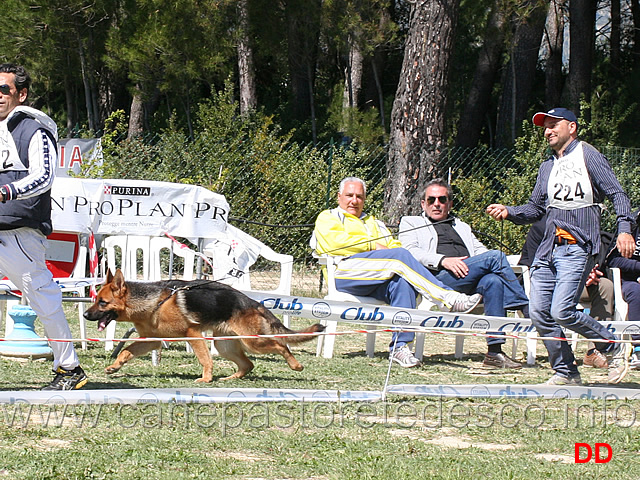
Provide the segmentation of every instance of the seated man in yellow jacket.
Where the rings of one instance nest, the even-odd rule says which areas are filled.
[[[338,263],[335,274],[336,288],[340,291],[360,296],[369,296],[385,301],[391,305],[406,308],[416,308],[416,295],[422,295],[443,310],[455,312],[468,312],[480,303],[482,296],[478,294],[469,296],[455,291],[435,278],[432,273],[413,257],[391,234],[384,224],[373,216],[363,212],[366,195],[366,183],[357,177],[347,177],[341,181],[338,196],[338,208],[322,211],[316,220],[312,244],[316,254],[326,254],[346,257]],[[414,338],[414,332],[395,332],[389,347],[392,360],[404,367],[416,367],[420,363],[407,346]]]

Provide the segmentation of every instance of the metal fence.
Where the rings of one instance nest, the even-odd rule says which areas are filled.
[[[226,196],[231,207],[230,222],[268,245],[277,252],[294,255],[294,293],[301,295],[319,294],[319,273],[308,244],[316,216],[321,211],[335,206],[338,184],[344,176],[356,175],[368,182],[367,209],[384,219],[383,193],[387,172],[387,153],[384,147],[363,147],[334,141],[320,146],[292,144],[269,136],[238,138],[228,142],[213,140],[203,135],[195,139],[187,139],[179,135],[168,134],[142,140],[124,141],[105,147],[104,164],[88,168],[86,174],[92,176],[170,181],[199,184]],[[519,253],[527,228],[493,221],[484,214],[484,207],[491,202],[514,204],[525,202],[533,186],[540,161],[545,156],[543,142],[538,139],[511,151],[483,148],[446,150],[437,162],[436,174],[451,178],[455,193],[454,207],[456,214],[472,225],[483,242],[490,248],[499,248],[511,253]],[[606,146],[599,149],[607,155],[623,186],[632,199],[632,205],[640,206],[640,150]],[[253,275],[262,288],[278,275],[268,262],[255,265],[264,275]],[[612,215],[605,217],[605,228],[612,228]]]

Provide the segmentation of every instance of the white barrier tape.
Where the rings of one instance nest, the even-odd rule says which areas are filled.
[[[386,394],[425,396],[431,397],[466,398],[515,398],[520,399],[543,398],[592,399],[616,400],[620,399],[640,400],[640,389],[620,388],[613,386],[567,386],[541,385],[501,384],[457,385],[422,385],[401,384],[388,386]]]
[[[381,392],[371,391],[354,391],[295,389],[225,388],[184,388],[176,389],[167,388],[163,389],[111,389],[91,390],[87,389],[61,392],[57,391],[0,391],[0,404],[47,404],[54,405],[123,404],[158,403],[191,404],[232,403],[255,402],[369,402],[382,400]]]

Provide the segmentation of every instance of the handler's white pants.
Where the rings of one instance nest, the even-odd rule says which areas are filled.
[[[46,239],[42,233],[37,230],[29,228],[21,228],[13,230],[0,231],[0,273],[8,277],[25,296],[30,306],[34,310],[44,327],[45,335],[52,339],[71,339],[72,337],[62,306],[62,293],[60,288],[53,280],[52,274],[48,269],[45,262],[45,255]],[[72,342],[48,342],[54,354],[53,368],[60,366],[67,370],[75,368],[79,362]]]

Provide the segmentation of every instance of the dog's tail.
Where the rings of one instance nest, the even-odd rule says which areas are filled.
[[[290,329],[280,323],[279,325],[275,326],[274,330],[276,329],[280,331],[273,333],[290,334],[294,334],[294,336],[284,338],[285,342],[291,344],[297,344],[307,342],[317,337],[317,335],[312,335],[315,333],[319,333],[325,331],[325,326],[319,323],[310,326],[304,329],[296,331]],[[303,335],[308,334],[310,335]]]

